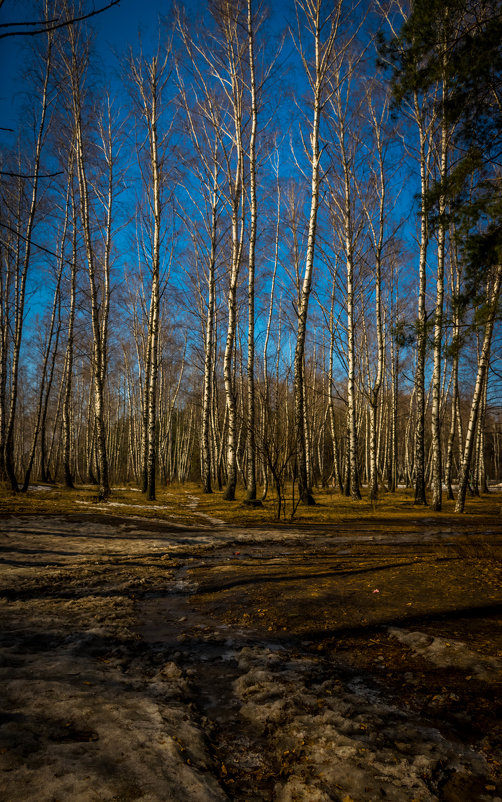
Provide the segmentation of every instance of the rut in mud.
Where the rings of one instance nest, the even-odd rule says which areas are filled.
[[[387,554],[375,554],[372,547],[343,543],[336,549],[321,543],[309,559],[295,548],[253,546],[205,558],[183,572],[185,591],[159,599],[145,599],[140,605],[143,637],[158,645],[169,642],[185,672],[204,726],[210,733],[210,741],[221,784],[231,799],[379,799],[491,799],[497,789],[488,775],[484,757],[461,742],[478,727],[481,734],[488,722],[478,720],[481,699],[466,709],[465,700],[453,691],[476,676],[491,684],[500,679],[500,661],[495,656],[470,650],[463,641],[411,632],[396,623],[433,625],[419,609],[409,610],[417,601],[404,603],[398,579],[403,572],[412,578],[433,561],[442,567],[459,561],[458,542],[442,542],[442,535],[416,554],[416,537],[403,537],[398,550],[394,541]],[[487,633],[498,623],[500,636],[500,604],[458,613],[458,599],[452,598],[449,611],[444,591],[438,620],[470,631],[470,636],[483,651]],[[361,594],[360,575],[369,574],[366,601],[378,575],[381,587],[371,609],[353,602],[354,580]],[[307,594],[317,610],[325,611],[326,595],[334,592],[333,579],[339,599],[330,599],[331,618],[309,615]],[[400,612],[393,611],[390,598],[381,609],[376,608],[387,591],[381,581],[393,584]],[[412,647],[429,653],[424,665],[412,659]],[[361,656],[375,649],[375,666],[359,664]],[[429,589],[420,584],[429,606],[434,576]],[[402,670],[404,658],[418,673]],[[453,545],[456,553],[445,556]],[[462,598],[467,599],[466,580]]]
[[[172,800],[176,802],[214,800],[301,802],[353,800],[500,800],[501,739],[499,697],[502,641],[500,567],[501,534],[494,532],[459,534],[447,526],[420,525],[404,534],[396,523],[378,535],[367,526],[349,530],[253,530],[172,527],[161,521],[91,516],[30,517],[14,516],[3,520],[1,680],[7,705],[0,726],[0,765],[6,800],[19,800]]]

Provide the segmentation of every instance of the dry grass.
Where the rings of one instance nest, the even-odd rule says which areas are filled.
[[[209,523],[208,519],[216,519],[240,526],[266,526],[279,523],[276,519],[276,498],[270,493],[262,506],[254,508],[244,505],[245,491],[238,488],[236,501],[231,503],[224,501],[222,492],[214,492],[210,495],[203,495],[200,485],[193,483],[158,488],[156,501],[148,502],[143,494],[133,487],[114,488],[109,503],[98,502],[95,487],[81,486],[72,491],[59,486],[37,485],[26,493],[15,494],[0,486],[0,514],[38,513],[47,514],[87,513],[91,512],[113,516],[136,515],[164,519],[174,523],[190,525]],[[465,524],[487,518],[499,518],[502,498],[499,492],[477,498],[468,498],[465,515],[459,516],[454,512],[454,502],[444,499],[442,513],[435,513],[428,509],[413,505],[413,493],[409,490],[400,490],[396,494],[384,493],[373,503],[363,491],[363,500],[355,502],[329,490],[318,489],[315,493],[316,505],[311,507],[300,505],[296,508],[293,520],[295,525],[336,525],[358,521],[399,523],[403,528],[420,518],[436,519],[457,519]],[[278,525],[291,525],[293,505],[292,486],[287,489],[286,515]]]

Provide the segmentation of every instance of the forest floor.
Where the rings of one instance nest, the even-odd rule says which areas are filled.
[[[0,619],[0,690],[3,701],[0,722],[0,797],[8,802],[87,802],[91,800],[201,802],[222,800],[296,802],[403,801],[502,802],[502,530],[497,492],[466,517],[395,508],[350,512],[330,521],[323,511],[278,525],[241,523],[250,514],[235,507],[233,524],[211,515],[194,489],[176,493],[177,523],[165,509],[138,514],[130,495],[107,508],[76,505],[66,505],[45,487],[24,497],[0,497]]]

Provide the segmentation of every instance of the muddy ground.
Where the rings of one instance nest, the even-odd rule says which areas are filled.
[[[385,800],[467,802],[501,799],[502,736],[500,690],[502,659],[501,519],[487,519],[476,526],[444,518],[343,525],[241,529],[225,526],[175,527],[159,520],[77,514],[1,517],[1,640],[0,797],[5,801],[84,802],[88,800],[201,802],[219,800],[296,802]]]

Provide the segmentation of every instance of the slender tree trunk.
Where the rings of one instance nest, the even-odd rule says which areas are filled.
[[[68,319],[68,327],[64,374],[65,384],[63,407],[63,461],[64,481],[66,488],[73,489],[74,485],[73,471],[71,465],[71,410],[73,375],[74,334],[76,290],[77,256],[77,213],[75,201],[73,170],[73,159],[70,163],[69,177],[71,197],[72,219],[72,255],[70,281],[70,305]]]
[[[6,436],[8,419],[7,400],[8,357],[11,339],[10,335],[11,331],[10,319],[11,311],[11,294],[13,279],[13,261],[9,256],[10,237],[5,248],[5,253],[1,242],[0,243],[0,289],[1,294],[0,299],[0,482],[8,478],[6,470]],[[17,238],[15,253],[19,251],[19,238]]]
[[[426,302],[426,267],[428,240],[428,232],[426,202],[426,195],[428,187],[428,174],[426,154],[426,140],[421,113],[418,108],[418,102],[415,98],[416,118],[419,126],[420,150],[421,200],[420,223],[419,278],[418,299],[417,334],[417,352],[415,382],[415,393],[417,417],[416,421],[414,469],[415,473],[415,504],[422,505],[427,505],[425,485],[425,362],[427,335]]]
[[[340,471],[340,462],[338,438],[336,428],[336,423],[333,393],[334,377],[334,347],[335,335],[334,312],[335,290],[335,278],[334,276],[332,291],[330,310],[330,339],[328,391],[331,435],[333,454],[333,477],[335,485],[338,487],[340,493],[343,494],[343,484]]]
[[[458,305],[455,304],[453,312],[453,322],[452,341],[453,353],[452,376],[451,385],[452,389],[450,419],[450,428],[448,437],[447,448],[445,472],[445,479],[448,500],[453,500],[454,496],[452,486],[452,478],[455,435],[457,430],[457,418],[459,399],[459,388],[458,384],[459,368],[459,353],[460,321],[458,309]],[[460,272],[455,253],[452,266],[455,271],[455,277],[452,281],[452,289],[457,297],[460,290]]]
[[[398,455],[398,393],[399,371],[399,347],[395,338],[391,336],[390,345],[391,383],[391,473],[389,485],[390,492],[396,492],[399,480]]]
[[[225,8],[223,21],[226,52],[228,60],[228,80],[230,85],[229,96],[234,129],[235,165],[233,174],[229,171],[228,179],[231,208],[231,258],[228,294],[228,319],[227,334],[224,358],[224,379],[227,413],[228,432],[227,437],[227,482],[224,494],[225,501],[234,501],[237,481],[237,397],[234,373],[234,355],[237,327],[237,289],[242,257],[244,230],[244,199],[245,193],[244,180],[243,119],[243,101],[242,58],[238,32],[239,22],[234,15],[234,9]]]
[[[494,279],[488,302],[489,306],[482,347],[478,367],[474,392],[471,404],[471,408],[459,478],[459,485],[455,509],[456,513],[463,513],[465,504],[465,498],[468,484],[477,425],[478,416],[484,388],[484,383],[489,364],[491,340],[496,316],[502,281],[502,263],[495,267]]]
[[[354,291],[352,255],[350,249],[346,255],[347,281],[347,325],[348,349],[347,400],[348,422],[348,453],[350,480],[350,494],[353,500],[361,500],[361,495],[359,485],[359,478],[357,444],[356,406],[355,383],[355,341],[354,318]]]
[[[28,490],[36,452],[37,444],[42,428],[42,417],[47,374],[52,347],[57,313],[60,302],[60,289],[63,266],[63,257],[68,218],[68,212],[67,210],[65,221],[60,250],[59,266],[54,296],[51,316],[42,365],[40,380],[40,388],[31,448],[25,473],[22,491],[25,492]],[[42,469],[43,467],[44,458],[42,461]]]
[[[305,436],[305,419],[306,415],[305,400],[304,371],[305,346],[308,308],[313,275],[320,182],[320,160],[319,133],[325,68],[323,68],[323,57],[321,45],[321,1],[317,0],[312,5],[310,22],[312,23],[315,49],[315,72],[311,82],[313,94],[313,112],[312,129],[310,137],[311,149],[310,159],[311,169],[311,181],[310,208],[306,258],[304,275],[299,299],[296,342],[294,358],[294,382],[295,418],[299,494],[302,502],[308,505],[315,504],[308,482],[307,447]]]
[[[218,190],[216,153],[215,153],[213,180],[213,189],[211,203],[211,238],[208,271],[208,290],[207,313],[205,337],[204,366],[202,412],[202,451],[203,487],[204,493],[212,493],[211,475],[212,467],[210,433],[212,398],[213,357],[214,341],[214,322],[216,298],[216,284],[215,275],[216,253],[217,218]]]
[[[237,481],[237,461],[236,457],[237,437],[237,395],[233,370],[235,341],[237,324],[237,285],[240,268],[242,239],[239,235],[239,212],[240,206],[243,201],[242,192],[235,192],[232,207],[232,264],[228,297],[228,322],[226,344],[224,356],[224,379],[226,400],[228,429],[227,440],[227,458],[226,462],[227,474],[227,482],[223,498],[227,501],[234,501]],[[242,153],[238,159],[236,183],[236,187],[242,188]]]
[[[433,511],[440,511],[442,507],[442,461],[440,404],[441,368],[444,294],[444,270],[446,230],[444,217],[446,207],[445,196],[441,195],[439,201],[439,216],[436,291],[436,303],[434,325],[434,362],[432,384],[432,407],[431,411],[432,429],[433,466],[432,477],[433,492],[432,507]],[[446,124],[443,110],[441,122],[440,167],[440,180],[443,184],[447,175],[447,135]],[[445,87],[443,81],[443,105],[445,94]]]
[[[31,195],[26,227],[23,237],[24,249],[22,260],[17,262],[15,278],[15,317],[12,362],[10,384],[10,401],[8,417],[5,432],[5,468],[13,491],[17,492],[19,488],[16,476],[14,460],[14,431],[16,419],[16,411],[18,395],[18,383],[21,347],[23,330],[26,284],[30,263],[32,234],[37,210],[41,156],[46,130],[46,119],[49,100],[48,93],[49,79],[52,67],[52,51],[53,33],[48,33],[47,46],[41,102],[41,110],[34,155],[32,185]]]
[[[266,497],[268,489],[268,462],[266,458],[268,451],[267,439],[271,433],[267,431],[271,425],[270,416],[270,386],[268,366],[268,352],[273,314],[276,278],[279,260],[279,245],[281,210],[281,192],[279,180],[279,164],[277,160],[277,208],[275,237],[274,260],[274,266],[272,276],[269,300],[269,306],[263,351],[263,392],[261,438],[261,447],[263,467],[263,480],[264,484],[263,488],[262,501],[264,501]],[[278,356],[280,349],[278,344],[277,349]],[[280,331],[280,319],[279,321],[279,333]]]
[[[92,379],[94,399],[95,437],[99,489],[98,497],[105,501],[110,494],[109,472],[106,439],[105,377],[107,366],[106,346],[107,342],[110,286],[109,279],[111,236],[112,194],[112,165],[111,140],[102,143],[105,155],[108,183],[106,204],[106,216],[104,238],[104,252],[102,262],[102,282],[100,290],[97,266],[98,260],[96,256],[91,223],[91,205],[83,136],[82,107],[81,91],[84,79],[81,54],[77,52],[78,45],[75,31],[71,25],[68,29],[71,51],[68,68],[72,91],[72,98],[75,135],[75,158],[79,185],[80,213],[87,265],[90,293],[92,339]],[[110,120],[106,134],[110,135]]]
[[[145,102],[145,115],[149,115],[148,126],[150,142],[152,178],[153,182],[152,190],[153,234],[152,265],[152,281],[150,306],[152,310],[151,319],[151,328],[148,334],[148,345],[151,355],[151,360],[148,393],[148,445],[147,468],[147,499],[155,500],[156,442],[157,404],[158,351],[159,347],[160,289],[160,240],[161,218],[161,168],[158,150],[158,137],[157,126],[158,114],[157,103],[159,99],[157,94],[158,88],[157,58],[154,58],[149,66],[149,74],[151,97],[151,108]]]
[[[160,256],[162,225],[162,198],[163,164],[162,143],[159,132],[159,119],[162,112],[162,94],[167,78],[167,65],[170,52],[168,48],[163,58],[157,53],[148,61],[140,54],[137,60],[130,56],[129,65],[141,109],[141,115],[147,131],[149,151],[148,161],[150,182],[146,188],[147,201],[150,214],[151,234],[151,278],[145,362],[143,400],[143,433],[142,437],[143,453],[143,490],[149,500],[155,500],[156,492],[158,401],[158,384],[160,321]]]
[[[247,21],[251,106],[251,130],[249,146],[249,186],[250,208],[250,222],[248,268],[248,360],[247,365],[248,397],[247,422],[247,447],[248,459],[247,488],[246,501],[251,502],[256,502],[256,458],[255,425],[255,379],[254,375],[255,347],[255,255],[257,228],[256,156],[257,114],[254,45],[254,36],[252,6],[252,0],[247,0]]]
[[[375,324],[377,340],[377,363],[376,374],[372,385],[369,389],[369,406],[370,422],[369,449],[370,471],[369,481],[370,499],[375,500],[378,494],[377,443],[377,413],[380,401],[380,395],[384,372],[385,351],[382,312],[382,263],[384,240],[385,221],[386,187],[384,156],[384,144],[382,140],[382,118],[377,117],[371,98],[369,98],[368,106],[371,118],[375,141],[376,159],[375,178],[378,197],[378,216],[375,223],[369,210],[366,206],[367,219],[369,226],[375,261]]]

